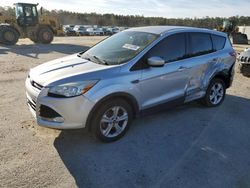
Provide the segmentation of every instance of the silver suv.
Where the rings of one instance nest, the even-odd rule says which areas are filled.
[[[155,26],[128,29],[104,40],[88,50],[43,64],[31,69],[26,81],[27,101],[30,110],[39,125],[59,129],[87,128],[99,139],[107,142],[117,140],[125,134],[134,118],[140,114],[147,113],[153,110],[172,106],[199,99],[207,106],[212,107],[220,105],[224,99],[226,90],[232,83],[234,65],[236,60],[236,54],[226,34],[211,30],[195,28],[168,26]]]

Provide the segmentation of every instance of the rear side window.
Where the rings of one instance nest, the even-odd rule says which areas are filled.
[[[204,33],[189,33],[189,45],[188,56],[192,56],[190,57],[201,55],[207,54],[213,52],[213,47],[211,38],[210,34]]]
[[[149,51],[147,56],[150,57],[154,56],[158,56],[164,59],[166,63],[179,60],[184,58],[185,56],[186,47],[185,40],[185,34],[183,33],[179,33],[181,34],[176,34],[169,36],[163,40]]]
[[[226,39],[225,37],[216,35],[211,35],[213,43],[214,50],[218,51],[219,50],[223,49],[225,45]]]

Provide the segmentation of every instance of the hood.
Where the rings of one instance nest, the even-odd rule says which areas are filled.
[[[46,63],[40,65],[31,69],[29,75],[31,80],[33,80],[39,84],[43,86],[53,85],[65,83],[75,81],[80,81],[98,79],[102,79],[107,76],[110,75],[109,71],[113,71],[111,72],[114,73],[119,70],[118,69],[119,66],[115,65],[116,66],[110,66],[98,64],[92,62],[81,58],[76,55],[78,54],[74,54],[74,55],[67,56],[62,58],[50,61]]]

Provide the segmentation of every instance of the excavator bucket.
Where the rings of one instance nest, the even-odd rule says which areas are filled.
[[[231,35],[233,44],[248,44],[248,38],[246,34],[240,33],[235,33]]]

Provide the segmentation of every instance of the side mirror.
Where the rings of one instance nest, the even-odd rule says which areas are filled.
[[[164,66],[165,62],[165,60],[160,57],[154,56],[155,57],[151,57],[147,59],[148,66],[149,65],[152,67],[160,67]]]

